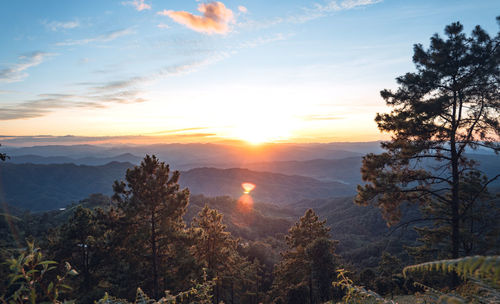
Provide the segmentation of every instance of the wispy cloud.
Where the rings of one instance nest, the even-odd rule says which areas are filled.
[[[271,27],[278,24],[285,23],[301,24],[320,18],[325,17],[333,13],[341,11],[365,7],[382,2],[384,0],[345,0],[341,1],[332,0],[322,3],[315,3],[311,6],[302,8],[300,13],[277,17],[266,20],[256,20],[248,19],[239,23],[238,26],[241,27],[259,29]]]
[[[155,144],[159,142],[167,142],[171,143],[178,142],[188,142],[197,141],[209,138],[212,140],[215,139],[219,139],[215,133],[201,132],[193,133],[189,131],[188,127],[186,132],[175,132],[171,133],[167,131],[156,134],[152,133],[144,135],[103,136],[83,136],[67,135],[63,136],[43,135],[22,136],[0,135],[0,142],[5,145],[20,146],[46,145],[53,144],[64,144],[68,145],[73,144],[123,144],[127,143],[136,144]]]
[[[174,129],[170,130],[166,130],[148,133],[144,135],[165,135],[172,134],[189,132],[189,134],[192,134],[191,131],[196,131],[205,130],[209,128],[207,127],[189,127],[191,128]]]
[[[46,27],[52,31],[56,31],[63,30],[71,29],[79,27],[80,25],[79,21],[75,20],[76,21],[67,21],[63,22],[59,21],[50,21],[52,22],[44,21],[42,22]]]
[[[287,19],[288,22],[295,23],[303,23],[319,18],[324,17],[332,13],[344,10],[348,10],[367,6],[382,2],[382,0],[349,0],[337,1],[329,1],[324,4],[315,3],[312,7],[307,8],[303,8],[303,13],[301,14],[290,16]]]
[[[137,11],[149,10],[151,9],[151,5],[144,2],[144,0],[135,0],[133,1],[126,1],[122,2],[121,1],[122,5],[127,5],[134,6]]]
[[[343,119],[344,118],[334,115],[305,115],[307,116],[302,116],[301,118],[307,121],[326,121]]]
[[[139,97],[140,91],[134,91],[124,91],[101,94],[93,94],[91,93],[82,95],[74,94],[63,94],[57,93],[39,94],[36,99],[25,101],[17,104],[5,105],[0,110],[0,120],[4,120],[25,119],[43,116],[57,109],[78,108],[84,108],[88,109],[97,108],[104,108],[111,103],[131,103],[144,102],[145,100]]]
[[[234,22],[234,15],[231,9],[226,8],[224,4],[220,2],[212,2],[208,3],[200,3],[197,10],[202,13],[202,16],[197,15],[184,11],[179,11],[165,10],[157,13],[161,15],[167,16],[176,22],[185,26],[195,31],[208,34],[225,34],[229,32],[229,24]]]
[[[205,66],[217,62],[225,58],[230,55],[224,51],[220,53],[216,53],[202,60],[181,64],[166,66],[147,76],[137,76],[124,79],[98,83],[89,82],[77,84],[85,88],[86,93],[80,94],[69,94],[53,93],[41,94],[30,100],[26,100],[19,103],[8,104],[0,108],[0,121],[4,120],[25,119],[43,116],[56,110],[60,109],[77,108],[94,109],[105,108],[112,104],[127,104],[144,102],[142,87],[161,78],[183,74],[191,73]]]
[[[98,36],[97,37],[75,40],[68,40],[61,42],[55,44],[58,46],[64,46],[83,45],[94,42],[108,42],[116,39],[120,37],[136,33],[133,29],[129,28],[128,29],[124,29],[112,31],[109,32]]]
[[[242,5],[238,6],[238,8],[239,12],[243,13],[247,13],[248,11],[248,9],[244,6],[240,6]]]
[[[276,34],[271,36],[263,37],[259,37],[255,39],[246,41],[241,43],[240,44],[237,48],[253,48],[266,44],[278,41],[282,41],[287,39],[293,35],[294,34],[288,34],[278,33]]]
[[[162,23],[160,23],[156,26],[161,29],[166,29],[170,28],[170,26],[166,24]]]
[[[25,71],[32,67],[34,67],[44,62],[47,57],[55,55],[51,53],[39,52],[33,52],[33,53],[26,55],[19,56],[18,58],[20,62],[12,65],[7,68],[0,69],[0,82],[6,82],[8,83],[21,81],[30,75]]]

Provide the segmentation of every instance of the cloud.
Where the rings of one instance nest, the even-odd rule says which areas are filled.
[[[0,71],[0,82],[6,82],[8,83],[21,81],[30,75],[25,71],[30,68],[38,65],[42,63],[47,57],[55,55],[51,53],[39,52],[34,52],[27,55],[23,55],[18,57],[21,62],[16,64],[11,65],[11,67],[2,69]]]
[[[365,6],[374,4],[384,1],[382,0],[346,0],[342,2],[341,5],[343,9],[350,9],[361,6]]]
[[[120,80],[116,80],[100,83],[87,82],[76,84],[85,87],[85,93],[81,94],[67,94],[55,93],[39,94],[34,99],[22,101],[18,103],[4,105],[0,110],[0,121],[4,120],[25,119],[39,117],[46,115],[58,109],[69,109],[73,108],[92,109],[106,108],[111,104],[128,104],[148,101],[140,96],[144,95],[141,87],[158,79],[183,74],[191,73],[205,66],[219,61],[229,56],[227,52],[222,52],[213,54],[205,59],[181,64],[177,64],[163,67],[148,76],[137,76]]]
[[[174,129],[170,130],[166,130],[154,132],[152,132],[145,135],[164,135],[171,134],[188,132],[193,131],[205,130],[209,128],[207,127],[191,127],[190,128]],[[190,134],[192,134],[191,132]]]
[[[43,116],[57,109],[80,108],[90,109],[95,108],[104,108],[111,103],[118,103],[123,104],[143,102],[146,100],[139,97],[140,91],[134,90],[125,90],[114,92],[107,92],[103,94],[96,94],[90,93],[81,95],[73,94],[63,94],[57,93],[39,94],[36,99],[25,101],[17,104],[5,105],[0,109],[0,120],[9,120],[33,118]]]
[[[282,33],[278,33],[274,35],[266,37],[259,37],[255,39],[247,41],[241,43],[237,48],[253,48],[266,44],[278,41],[282,41],[285,40],[291,36],[292,36],[292,34],[288,34],[286,35]]]
[[[84,136],[66,135],[62,136],[46,135],[18,136],[4,135],[0,135],[0,141],[2,145],[21,146],[45,145],[62,144],[70,145],[81,144],[123,144],[127,143],[134,144],[151,144],[164,143],[187,142],[198,141],[209,138],[212,140],[215,139],[219,139],[215,133],[202,132],[198,133],[189,133],[189,131],[170,134],[169,135],[167,130],[163,136],[160,131],[158,135],[149,134],[152,135],[134,135],[112,136]]]
[[[226,8],[224,4],[220,2],[212,2],[208,3],[200,3],[197,10],[202,13],[202,16],[192,14],[185,11],[179,11],[165,10],[157,13],[160,15],[168,16],[176,22],[198,32],[209,34],[225,34],[229,32],[229,24],[234,22],[234,17],[233,13],[230,9]]]
[[[167,29],[171,27],[168,25],[163,23],[159,23],[157,26],[157,27],[163,29]]]
[[[315,3],[312,8],[304,8],[304,13],[302,14],[288,17],[287,21],[294,23],[302,23],[322,17],[326,16],[332,13],[344,10],[348,10],[360,7],[363,7],[371,5],[382,2],[384,0],[349,0],[337,1],[329,1],[325,4],[321,4]]]
[[[343,118],[338,116],[332,115],[305,115],[307,116],[303,116],[302,118],[307,121],[326,121],[343,119]]]
[[[58,46],[63,46],[84,45],[93,42],[108,42],[116,39],[123,36],[129,35],[134,33],[136,32],[129,28],[125,29],[113,31],[100,35],[96,37],[77,40],[68,40],[61,42],[55,44]]]
[[[46,21],[42,22],[46,27],[52,31],[56,31],[70,29],[76,28],[80,26],[80,25],[79,21],[75,21],[70,21],[64,22],[56,21],[48,22]]]
[[[331,0],[323,3],[315,3],[310,7],[302,8],[302,12],[300,14],[296,14],[264,20],[254,20],[248,19],[238,24],[239,27],[258,29],[268,28],[283,23],[289,23],[300,24],[324,17],[336,12],[353,9],[364,7],[382,2],[384,0],[347,0],[339,1]]]
[[[247,13],[248,11],[246,7],[244,6],[240,6],[242,5],[238,6],[238,10],[242,13]]]
[[[151,5],[144,3],[144,0],[136,0],[132,1],[125,1],[120,3],[123,5],[127,5],[134,6],[137,11],[149,10],[151,9]]]

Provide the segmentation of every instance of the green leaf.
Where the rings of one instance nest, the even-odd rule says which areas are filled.
[[[46,260],[46,261],[39,262],[38,264],[41,265],[55,264],[59,264],[55,261]]]
[[[49,293],[49,295],[52,290],[54,286],[53,282],[50,282],[47,289],[47,293]]]

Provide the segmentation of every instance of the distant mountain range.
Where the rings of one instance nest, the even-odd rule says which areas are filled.
[[[127,162],[133,164],[139,164],[142,158],[134,155],[130,153],[126,153],[118,155],[111,157],[92,157],[74,158],[66,156],[43,156],[31,154],[25,155],[14,155],[10,156],[9,162],[17,164],[68,164],[85,165],[96,166],[103,165],[107,164],[111,162]]]
[[[173,169],[181,170],[181,186],[189,188],[192,194],[202,194],[210,196],[228,195],[236,198],[242,195],[241,182],[252,182],[257,186],[252,195],[256,201],[266,202],[286,206],[305,199],[311,200],[355,195],[356,185],[362,183],[360,171],[362,156],[369,152],[380,152],[379,142],[365,143],[297,144],[278,144],[250,147],[244,147],[215,144],[170,144],[162,145],[110,147],[86,145],[69,146],[1,147],[1,152],[6,152],[11,158],[0,165],[0,199],[16,206],[37,211],[55,209],[80,200],[93,193],[111,194],[113,181],[124,179],[126,169],[138,164],[146,153],[155,154]],[[480,154],[468,154],[480,163],[479,168],[489,176],[494,176],[500,172],[500,157],[496,155]],[[500,184],[499,180],[491,186],[498,188]]]
[[[93,166],[69,164],[53,164],[49,165],[35,164],[16,164],[8,163],[0,164],[0,176],[3,196],[3,200],[11,205],[36,211],[56,209],[80,200],[93,193],[112,194],[112,185],[115,180],[123,180],[127,169],[133,167],[132,163],[113,162],[100,166]],[[188,187],[192,194],[203,194],[211,196],[229,195],[236,198],[244,194],[240,183],[251,182],[258,186],[252,193],[253,200],[283,205],[290,204],[306,198],[323,198],[350,195],[354,194],[354,187],[337,182],[323,182],[310,177],[285,175],[274,173],[251,171],[247,169],[230,169],[200,168],[181,172],[180,183],[182,187]]]
[[[349,157],[361,156],[367,153],[362,151],[376,152],[380,150],[378,141],[368,143],[308,144],[271,144],[256,146],[250,146],[215,144],[166,144],[131,146],[120,146],[108,147],[104,146],[82,145],[67,146],[59,145],[24,147],[16,147],[2,146],[0,150],[8,154],[14,163],[33,163],[38,164],[69,163],[92,165],[98,165],[105,164],[111,161],[124,161],[136,164],[147,154],[154,154],[161,159],[176,169],[185,170],[204,166],[224,168],[242,168],[249,164],[263,162],[286,161],[304,161],[316,159],[339,159]]]

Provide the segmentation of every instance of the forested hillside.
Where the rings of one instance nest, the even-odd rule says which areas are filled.
[[[102,193],[108,195],[112,193],[112,183],[123,176],[128,168],[134,167],[129,163],[112,162],[102,166],[93,166],[69,164],[36,165],[32,164],[11,164],[7,162],[0,165],[0,175],[3,179],[4,194],[5,202],[16,207],[37,211],[51,210],[64,207],[71,202],[77,202],[92,193]],[[241,182],[251,182],[258,185],[254,192],[254,200],[283,205],[291,204],[305,198],[323,198],[355,194],[353,187],[337,182],[323,182],[312,178],[299,176],[291,176],[280,174],[251,171],[246,169],[228,169],[200,168],[183,172],[180,182],[182,187],[188,187],[193,194],[204,194],[210,196],[228,195],[234,197],[239,197],[241,193]]]

